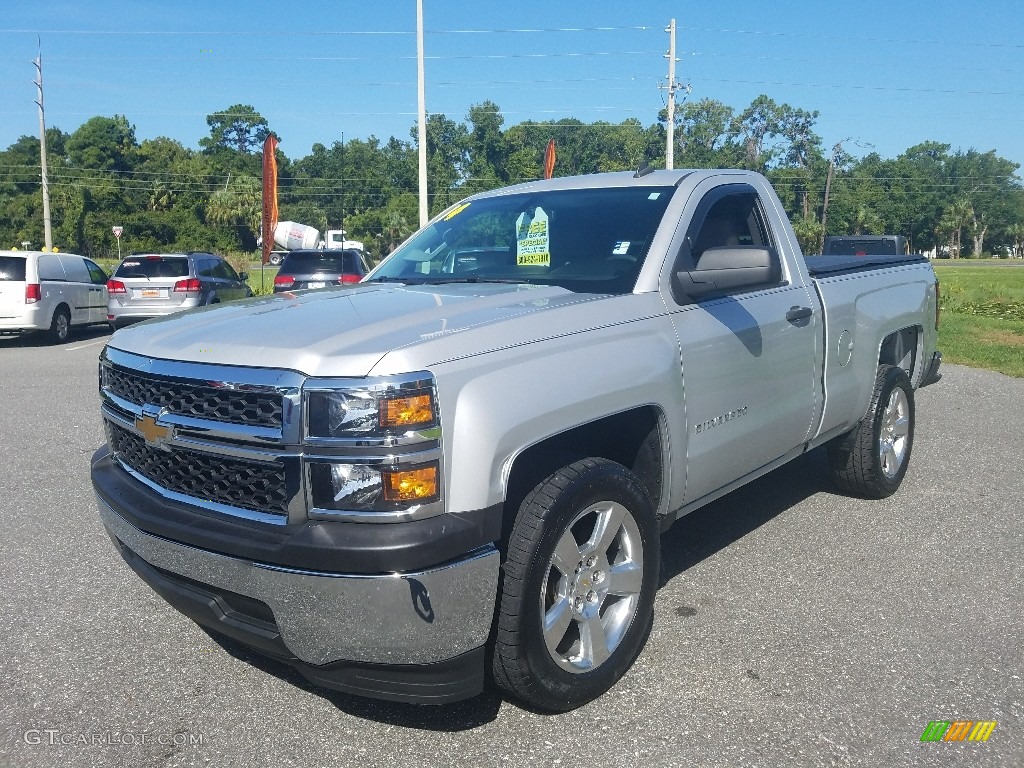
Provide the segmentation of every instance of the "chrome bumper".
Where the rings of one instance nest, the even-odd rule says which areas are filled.
[[[148,564],[194,581],[261,601],[270,607],[283,643],[301,661],[315,666],[344,661],[380,664],[427,664],[452,658],[484,645],[490,630],[497,591],[499,555],[494,546],[486,546],[457,561],[421,572],[374,575],[355,575],[290,569],[213,553],[154,536],[133,526],[102,500],[98,499],[100,516],[109,533]]]

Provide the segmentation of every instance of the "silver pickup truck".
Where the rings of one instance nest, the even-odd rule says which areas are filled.
[[[473,196],[436,217],[354,287],[270,296],[147,322],[115,333],[100,356],[99,385],[107,443],[93,458],[92,477],[102,520],[124,560],[157,592],[198,623],[290,664],[318,685],[404,702],[445,703],[479,694],[487,673],[511,695],[539,710],[567,710],[595,698],[615,683],[640,654],[650,630],[660,565],[659,534],[677,519],[805,452],[824,445],[836,484],[855,495],[881,498],[898,490],[912,456],[915,389],[938,380],[936,277],[921,257],[803,257],[778,197],[762,176],[742,171],[659,171],[606,174],[535,182]]]

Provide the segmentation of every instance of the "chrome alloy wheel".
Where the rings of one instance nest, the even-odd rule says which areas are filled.
[[[635,616],[643,580],[643,546],[639,528],[630,510],[618,503],[609,501],[592,504],[581,512],[564,531],[556,546],[547,570],[540,597],[543,635],[549,653],[558,666],[571,673],[584,673],[596,669],[616,650]]]
[[[892,390],[883,415],[879,441],[879,452],[881,469],[887,478],[892,479],[897,475],[906,458],[909,442],[910,421],[909,416],[909,402],[905,391],[899,386]]]

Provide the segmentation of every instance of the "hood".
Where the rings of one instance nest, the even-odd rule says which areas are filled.
[[[294,293],[284,293],[177,313],[121,329],[113,335],[108,345],[119,350],[169,360],[294,370],[310,376],[362,377],[371,374],[378,363],[391,351],[438,345],[438,354],[448,346],[437,342],[471,329],[483,329],[514,318],[605,298],[588,294],[576,294],[559,287],[476,283],[451,283],[438,285],[396,285],[370,284]],[[511,327],[473,336],[475,342],[460,350],[463,356],[517,343]],[[432,360],[429,348],[411,357],[428,364]]]

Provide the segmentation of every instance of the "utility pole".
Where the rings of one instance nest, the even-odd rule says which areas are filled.
[[[690,90],[690,85],[680,85],[675,79],[675,65],[678,60],[676,56],[676,20],[671,18],[669,27],[665,31],[669,33],[670,39],[669,51],[665,56],[669,62],[667,82],[667,91],[668,95],[667,112],[666,169],[674,169],[674,145],[675,95],[678,90],[683,90],[688,94]]]
[[[341,182],[338,186],[341,194],[341,220],[338,224],[338,228],[341,229],[341,247],[345,248],[345,132],[341,131]],[[324,232],[324,237],[327,238],[327,232]]]
[[[422,0],[417,0],[417,51],[418,73],[418,164],[419,186],[419,223],[421,227],[427,223],[429,216],[428,212],[426,122],[425,99],[423,24],[423,13]]]
[[[39,53],[34,63],[37,71],[35,83],[37,87],[38,96],[37,103],[39,110],[40,138],[41,183],[43,202],[44,234],[44,250],[52,250],[53,243],[52,238],[47,166],[43,88],[42,81],[41,50],[41,40],[39,40]]]
[[[675,76],[675,65],[676,61],[675,50],[675,38],[676,24],[675,19],[671,19],[667,31],[670,36],[669,52],[666,56],[669,62],[667,84],[668,95],[667,118],[666,169],[674,169],[674,125],[675,103],[674,96],[676,87]]]

